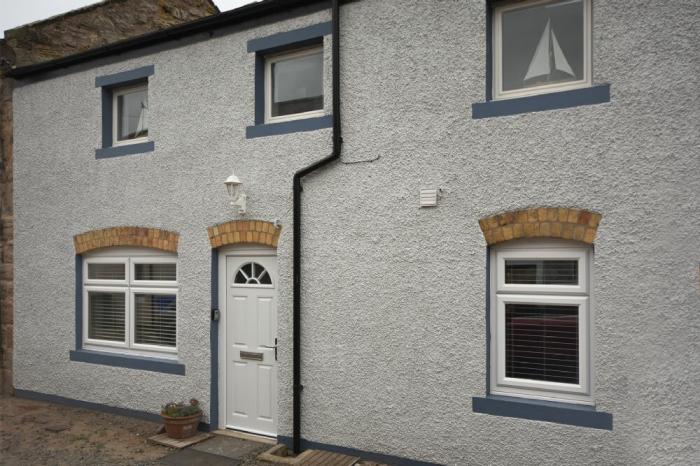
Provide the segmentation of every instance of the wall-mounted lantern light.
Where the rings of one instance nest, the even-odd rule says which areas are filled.
[[[230,206],[238,206],[238,213],[243,216],[246,212],[246,202],[247,196],[242,190],[242,183],[236,175],[232,173],[226,180],[225,183],[228,193],[231,199]]]

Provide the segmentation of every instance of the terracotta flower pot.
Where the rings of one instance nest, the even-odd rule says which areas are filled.
[[[203,414],[199,413],[194,415],[182,417],[171,417],[160,414],[164,424],[166,432],[170,438],[181,439],[187,438],[192,436],[197,432],[197,428],[202,415]]]

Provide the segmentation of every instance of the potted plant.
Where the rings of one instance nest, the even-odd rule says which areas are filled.
[[[188,405],[183,402],[170,402],[163,406],[161,413],[167,435],[172,438],[179,439],[187,438],[192,436],[197,432],[197,428],[202,415],[202,411],[196,399],[191,399]]]

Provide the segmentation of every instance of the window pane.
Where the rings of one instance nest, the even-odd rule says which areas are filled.
[[[88,263],[88,279],[111,280],[125,280],[125,263]]]
[[[271,69],[272,91],[271,116],[279,116],[287,115],[323,109],[323,55],[320,51],[311,55],[280,60],[272,64]]]
[[[92,339],[125,342],[125,293],[117,292],[88,292],[88,338]]]
[[[176,263],[156,263],[154,264],[135,264],[135,280],[171,281],[176,281]]]
[[[584,7],[583,0],[565,0],[546,3],[504,12],[502,16],[502,85],[504,91],[527,88],[549,84],[583,80],[584,76]]]
[[[567,285],[578,285],[578,260],[505,260],[505,284],[534,284]]]
[[[271,278],[267,270],[260,263],[247,263],[242,265],[235,276],[234,281],[235,284],[260,285],[272,285]]]
[[[142,89],[117,96],[117,131],[118,141],[148,136],[148,131],[147,116],[148,102],[147,89]]]
[[[505,315],[505,367],[506,377],[574,384],[579,382],[578,306],[571,306],[528,304],[506,304]]]
[[[176,295],[146,294],[135,294],[134,298],[135,306],[135,343],[175,347],[176,345]]]

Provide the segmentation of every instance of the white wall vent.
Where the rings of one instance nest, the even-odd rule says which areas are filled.
[[[420,189],[420,208],[427,207],[433,207],[437,206],[438,199],[441,189]]]

